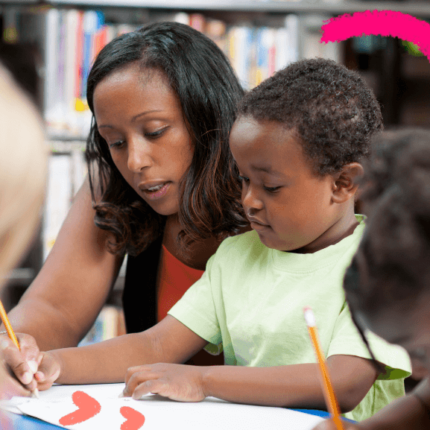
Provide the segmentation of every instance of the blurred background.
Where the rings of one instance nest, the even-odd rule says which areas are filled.
[[[291,0],[65,0],[51,1],[23,0],[0,0],[0,61],[11,70],[15,77],[36,102],[46,122],[48,144],[51,149],[47,195],[42,223],[32,248],[20,267],[11,273],[2,298],[8,310],[14,305],[34,278],[50,251],[73,198],[83,181],[86,171],[83,155],[91,118],[85,95],[86,79],[94,59],[102,47],[118,35],[135,30],[146,23],[157,21],[177,21],[192,26],[214,40],[229,58],[244,88],[252,88],[281,68],[298,59],[317,57],[330,58],[360,73],[374,91],[381,104],[386,126],[413,126],[430,127],[430,63],[413,44],[393,38],[365,36],[340,43],[320,44],[321,27],[330,17],[366,10],[393,10],[407,13],[424,20],[430,20],[430,0],[403,1]],[[105,308],[83,343],[93,342],[115,336],[124,332],[121,304],[124,270],[122,270]]]

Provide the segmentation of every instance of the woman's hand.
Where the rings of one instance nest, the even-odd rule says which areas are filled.
[[[197,402],[204,400],[206,396],[203,386],[203,378],[205,367],[200,367],[175,364],[162,364],[136,366],[128,369],[125,380],[126,384],[123,395],[127,397],[131,396],[135,399],[139,399],[144,395],[149,393],[158,394],[176,401]]]
[[[332,419],[328,419],[323,422],[317,425],[313,430],[337,430],[337,428]],[[356,424],[351,423],[344,421],[342,422],[343,426],[343,430],[358,430],[362,427],[360,427]]]
[[[34,377],[38,369],[42,356],[37,345],[35,340],[32,336],[24,334],[17,334],[17,336],[21,351],[13,343],[5,333],[0,336],[0,360],[3,361],[1,370],[2,376],[2,386],[1,395],[3,399],[15,396],[29,396],[34,389],[37,388],[37,382]]]

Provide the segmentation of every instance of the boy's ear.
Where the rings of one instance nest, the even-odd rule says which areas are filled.
[[[332,199],[334,203],[343,203],[352,198],[353,198],[357,191],[358,187],[357,183],[359,178],[363,176],[364,172],[363,166],[360,163],[355,162],[344,165],[341,171],[334,176],[333,188],[333,192]]]

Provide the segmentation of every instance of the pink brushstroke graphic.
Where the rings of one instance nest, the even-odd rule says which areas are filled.
[[[321,43],[336,42],[340,42],[352,37],[359,37],[365,35],[376,35],[397,37],[403,40],[415,43],[423,54],[430,60],[430,24],[424,21],[418,19],[410,15],[399,12],[387,10],[381,11],[355,12],[352,16],[348,14],[328,20],[321,28],[323,34],[320,41]]]

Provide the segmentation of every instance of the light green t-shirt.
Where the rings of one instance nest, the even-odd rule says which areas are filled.
[[[254,231],[226,239],[208,262],[205,272],[201,279],[192,286],[168,313],[210,343],[208,350],[222,346],[226,364],[257,367],[277,366],[317,362],[303,316],[303,307],[310,306],[313,310],[316,318],[321,344],[326,357],[334,355],[353,355],[370,359],[367,349],[351,319],[342,288],[343,276],[357,248],[364,229],[363,216],[356,216],[360,223],[352,234],[338,243],[312,254],[302,254],[278,251],[265,246]],[[387,376],[378,379],[359,405],[345,416],[358,421],[369,417],[394,399],[405,394],[403,379],[410,374],[410,364],[408,356],[402,348],[389,344],[372,334],[369,339],[377,359],[388,367]]]

